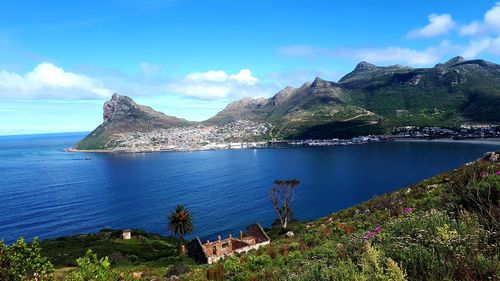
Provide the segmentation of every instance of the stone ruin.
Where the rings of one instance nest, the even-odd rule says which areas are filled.
[[[232,237],[231,234],[228,238],[223,239],[219,236],[217,241],[207,241],[203,244],[199,238],[197,237],[187,243],[187,248],[188,256],[192,258],[198,263],[211,264],[217,262],[223,258],[232,256],[236,254],[245,253],[249,251],[258,249],[270,243],[270,239],[259,223],[248,225],[244,234],[241,230],[238,238]]]

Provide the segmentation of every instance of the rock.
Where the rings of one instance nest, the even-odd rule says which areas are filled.
[[[499,162],[500,160],[500,154],[493,152],[487,152],[485,155],[484,159],[487,161],[494,162]]]
[[[133,272],[132,274],[132,278],[135,279],[140,279],[142,278],[142,274],[144,273],[141,272]]]
[[[294,232],[290,231],[289,231],[284,235],[289,238],[293,238],[295,236]]]

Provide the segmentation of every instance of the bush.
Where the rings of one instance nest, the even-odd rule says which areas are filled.
[[[475,166],[466,167],[462,173],[453,178],[451,186],[452,190],[455,195],[455,204],[477,214],[480,222],[491,230],[496,232],[500,232],[500,175],[497,174],[498,170],[491,167],[486,163],[482,162]]]
[[[262,271],[264,268],[270,264],[271,264],[272,260],[270,256],[266,255],[254,256],[256,255],[250,255],[248,258],[248,266],[250,271],[254,271],[254,272],[258,271]]]
[[[46,258],[41,255],[41,249],[37,238],[36,237],[30,245],[26,243],[23,238],[19,238],[15,244],[5,247],[1,242],[0,249],[0,263],[1,267],[0,274],[1,280],[10,280],[14,281],[35,280],[42,281],[49,280],[54,280],[54,269],[51,263]]]
[[[381,281],[399,281],[406,280],[406,276],[403,270],[391,259],[386,259],[385,262],[381,253],[369,244],[365,244],[365,249],[358,264],[355,264],[352,260],[342,261],[334,265],[329,264],[331,261],[325,259],[314,261],[306,265],[302,272],[295,276],[292,280],[300,281],[313,280],[321,280],[342,281],[346,280]]]
[[[5,250],[6,250],[5,246],[2,240],[0,240],[0,280],[8,280],[7,261]]]
[[[485,272],[477,267],[476,257],[480,254],[480,249],[486,246],[486,232],[480,226],[476,217],[470,217],[466,220],[457,220],[450,217],[444,212],[431,211],[422,213],[413,213],[389,222],[384,228],[380,245],[386,255],[402,264],[410,277],[420,280],[452,280],[464,278],[464,272],[476,276],[470,280],[487,279],[489,273]]]
[[[169,267],[169,268],[166,274],[166,277],[177,276],[188,273],[190,271],[190,267],[184,263],[177,263]]]
[[[77,269],[71,272],[66,279],[68,281],[114,281],[119,278],[119,274],[110,269],[110,263],[107,257],[102,258],[98,259],[97,255],[95,254],[89,249],[84,257],[78,258],[76,262],[78,266]]]

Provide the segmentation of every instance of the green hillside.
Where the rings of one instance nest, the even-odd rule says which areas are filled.
[[[273,137],[282,138],[310,138],[350,137],[366,134],[390,133],[397,126],[427,126],[456,127],[464,123],[500,123],[500,66],[483,60],[473,60],[467,61],[458,56],[443,64],[439,64],[432,68],[414,68],[399,66],[380,67],[364,62],[358,64],[356,68],[337,82],[330,82],[317,78],[311,83],[307,83],[296,89],[288,87],[271,98],[255,100],[246,99],[233,103],[208,121],[210,123],[221,123],[239,119],[257,120],[277,124]]]

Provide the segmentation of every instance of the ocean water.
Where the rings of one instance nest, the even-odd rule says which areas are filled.
[[[264,149],[126,154],[71,153],[64,151],[86,135],[82,133],[0,137],[0,240],[11,243],[21,236],[30,239],[37,236],[43,239],[97,231],[103,228],[138,228],[167,235],[166,216],[177,204],[184,204],[192,211],[195,227],[194,235],[211,239],[219,235],[235,235],[247,225],[256,222],[268,227],[276,217],[269,202],[268,191],[275,179],[296,178],[301,181],[294,204],[294,215],[301,220],[315,219],[374,197],[400,188],[478,158],[488,151],[500,150],[500,146],[492,144],[409,142],[376,143],[364,145],[308,148],[304,147],[284,147]]]

